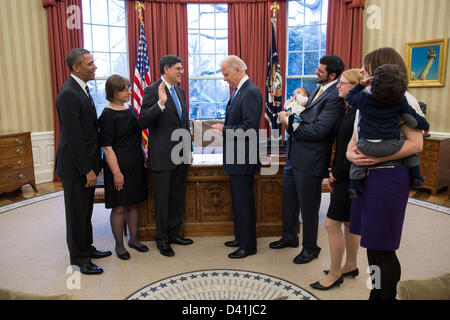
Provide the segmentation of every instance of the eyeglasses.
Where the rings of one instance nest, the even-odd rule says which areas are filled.
[[[179,72],[184,72],[184,68],[182,67],[178,67],[174,69],[177,70]]]
[[[338,81],[337,82],[338,85],[349,84],[355,84],[355,82],[344,82],[340,80]]]

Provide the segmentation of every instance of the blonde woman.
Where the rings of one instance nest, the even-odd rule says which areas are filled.
[[[360,236],[350,233],[350,215],[351,201],[348,194],[349,180],[349,171],[351,163],[346,158],[347,145],[352,136],[356,110],[347,104],[345,105],[346,111],[341,120],[337,122],[335,129],[336,143],[336,151],[332,166],[329,173],[328,186],[332,190],[330,203],[325,224],[328,233],[331,259],[330,270],[325,270],[326,276],[316,283],[310,284],[313,288],[321,290],[327,290],[340,285],[343,281],[343,277],[349,276],[354,277],[358,275],[359,271],[357,267],[357,253],[359,246]],[[363,77],[358,69],[351,69],[343,72],[337,85],[339,92],[339,97],[345,99],[348,93]],[[346,252],[346,261],[342,267],[342,259],[345,250]],[[346,231],[343,233],[341,227],[343,223]]]

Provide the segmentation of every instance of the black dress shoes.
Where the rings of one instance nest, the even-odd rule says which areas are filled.
[[[128,243],[128,245],[129,247],[134,249],[140,252],[146,252],[150,249],[148,247],[142,244],[139,246],[133,245],[135,244]]]
[[[357,268],[353,270],[342,274],[343,277],[350,277],[350,276],[354,278],[359,275],[359,269]],[[330,270],[324,270],[324,272],[327,276]]]
[[[312,251],[305,249],[303,249],[300,254],[296,257],[294,258],[293,262],[297,264],[303,264],[307,263],[316,258],[319,256],[320,250],[316,251]]]
[[[169,240],[169,244],[187,245],[189,245],[193,243],[193,239],[183,238],[179,236],[177,236],[174,238]]]
[[[121,259],[124,260],[128,260],[130,259],[130,255],[129,252],[126,252],[122,254],[118,254],[116,251],[117,256]]]
[[[103,269],[99,267],[91,262],[89,262],[87,263],[79,266],[80,270],[81,273],[83,274],[90,275],[99,274],[103,273]]]
[[[106,257],[111,255],[112,254],[111,251],[105,250],[95,250],[90,253],[90,258],[92,258],[97,259]]]
[[[250,255],[253,255],[257,253],[257,250],[255,249],[241,249],[241,248],[228,255],[229,258],[233,259],[237,259],[244,258]]]
[[[225,246],[230,247],[239,247],[239,243],[238,240],[231,240],[233,241],[228,241],[224,243]]]
[[[171,257],[175,255],[174,252],[167,241],[157,241],[157,246],[161,254],[168,257]]]
[[[274,242],[271,242],[270,244],[270,248],[275,249],[281,249],[287,247],[297,247],[299,246],[299,242],[297,238],[297,240],[290,240],[290,241],[282,239],[279,240]]]
[[[310,285],[312,287],[315,289],[322,290],[328,290],[332,288],[337,286],[339,287],[343,282],[343,276],[341,276],[333,283],[330,286],[326,287],[320,284],[320,282],[318,281]]]

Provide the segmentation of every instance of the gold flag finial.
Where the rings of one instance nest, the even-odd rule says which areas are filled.
[[[138,13],[138,17],[141,21],[142,25],[144,25],[143,18],[143,14],[142,10],[144,9],[145,11],[145,7],[144,3],[143,3],[139,1],[138,0],[135,6],[135,9]]]
[[[275,1],[271,3],[270,9],[273,13],[273,17],[275,17],[276,13],[276,10],[277,12],[280,8],[280,6],[278,2],[276,1]]]

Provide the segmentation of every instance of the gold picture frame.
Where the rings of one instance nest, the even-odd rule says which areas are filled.
[[[409,42],[406,43],[406,65],[408,73],[409,87],[428,87],[445,86],[446,63],[447,57],[448,38],[441,38],[432,40]]]

